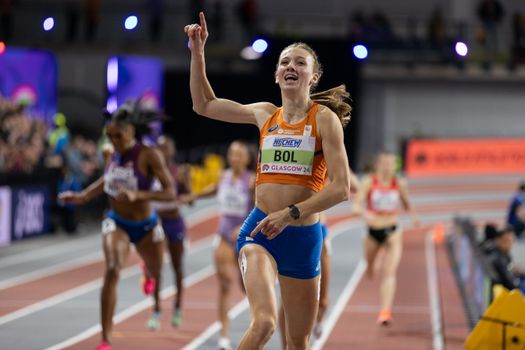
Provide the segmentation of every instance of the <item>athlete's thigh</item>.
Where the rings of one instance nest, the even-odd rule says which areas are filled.
[[[247,296],[250,304],[250,308],[253,316],[257,317],[260,313],[269,314],[273,317],[277,318],[277,305],[275,291],[275,285],[277,273],[275,260],[266,249],[256,244],[247,244],[241,249],[239,257],[239,264],[243,278]]]
[[[384,272],[395,272],[400,262],[402,254],[403,242],[403,235],[401,229],[398,229],[388,237],[385,247],[384,264]]]
[[[318,308],[319,276],[311,279],[300,279],[279,275],[280,286],[282,302],[285,314],[287,328],[287,332],[292,338],[299,337],[303,337],[309,335],[313,326],[316,316]]]
[[[148,268],[151,272],[155,271],[160,270],[163,262],[163,251],[164,237],[162,237],[157,239],[155,235],[153,229],[141,239],[135,246],[139,254],[145,263]]]
[[[108,230],[107,228],[104,233],[103,231],[102,240],[103,248],[106,261],[107,268],[122,268],[126,261],[129,254],[130,246],[130,241],[128,236],[123,229],[115,225]]]
[[[219,237],[219,240],[216,247],[214,252],[214,256],[217,272],[220,278],[231,279],[232,273],[234,268],[236,269],[237,260],[236,257],[236,253],[233,247],[228,244],[225,240]]]

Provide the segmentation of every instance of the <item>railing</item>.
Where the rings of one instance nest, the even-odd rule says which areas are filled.
[[[479,245],[477,230],[469,218],[455,218],[453,228],[452,234],[448,237],[447,244],[449,255],[461,293],[464,303],[471,328],[480,320],[483,314],[490,304],[493,296],[492,291],[493,281],[497,281],[497,274],[487,260]]]

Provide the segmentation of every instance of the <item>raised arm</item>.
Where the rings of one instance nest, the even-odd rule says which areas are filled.
[[[244,105],[231,100],[217,98],[206,76],[206,70],[204,50],[205,44],[208,37],[208,32],[204,14],[200,12],[200,24],[193,24],[185,26],[184,30],[188,35],[191,53],[190,82],[190,88],[194,111],[199,114],[209,118],[234,123],[239,123],[252,124],[256,125],[260,128],[269,116],[274,112],[276,108],[273,104],[265,102]]]

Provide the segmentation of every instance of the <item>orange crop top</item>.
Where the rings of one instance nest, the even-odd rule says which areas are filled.
[[[323,188],[326,174],[326,164],[323,153],[321,140],[317,135],[316,117],[319,105],[314,103],[304,120],[296,124],[287,124],[282,117],[282,107],[277,110],[265,123],[260,131],[260,147],[257,171],[256,184],[268,183],[289,184],[301,185],[318,192]]]

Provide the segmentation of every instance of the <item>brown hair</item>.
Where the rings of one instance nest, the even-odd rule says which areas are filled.
[[[352,107],[345,101],[350,98],[350,94],[346,90],[346,86],[343,84],[327,90],[315,93],[311,93],[316,87],[318,82],[312,85],[311,90],[310,98],[315,102],[325,106],[332,110],[338,117],[343,127],[345,127],[349,122],[351,118],[351,113]],[[288,49],[299,48],[303,49],[309,53],[313,57],[314,63],[314,72],[319,75],[319,81],[323,73],[323,68],[319,60],[317,53],[308,45],[302,42],[296,42],[286,47],[283,51]]]

